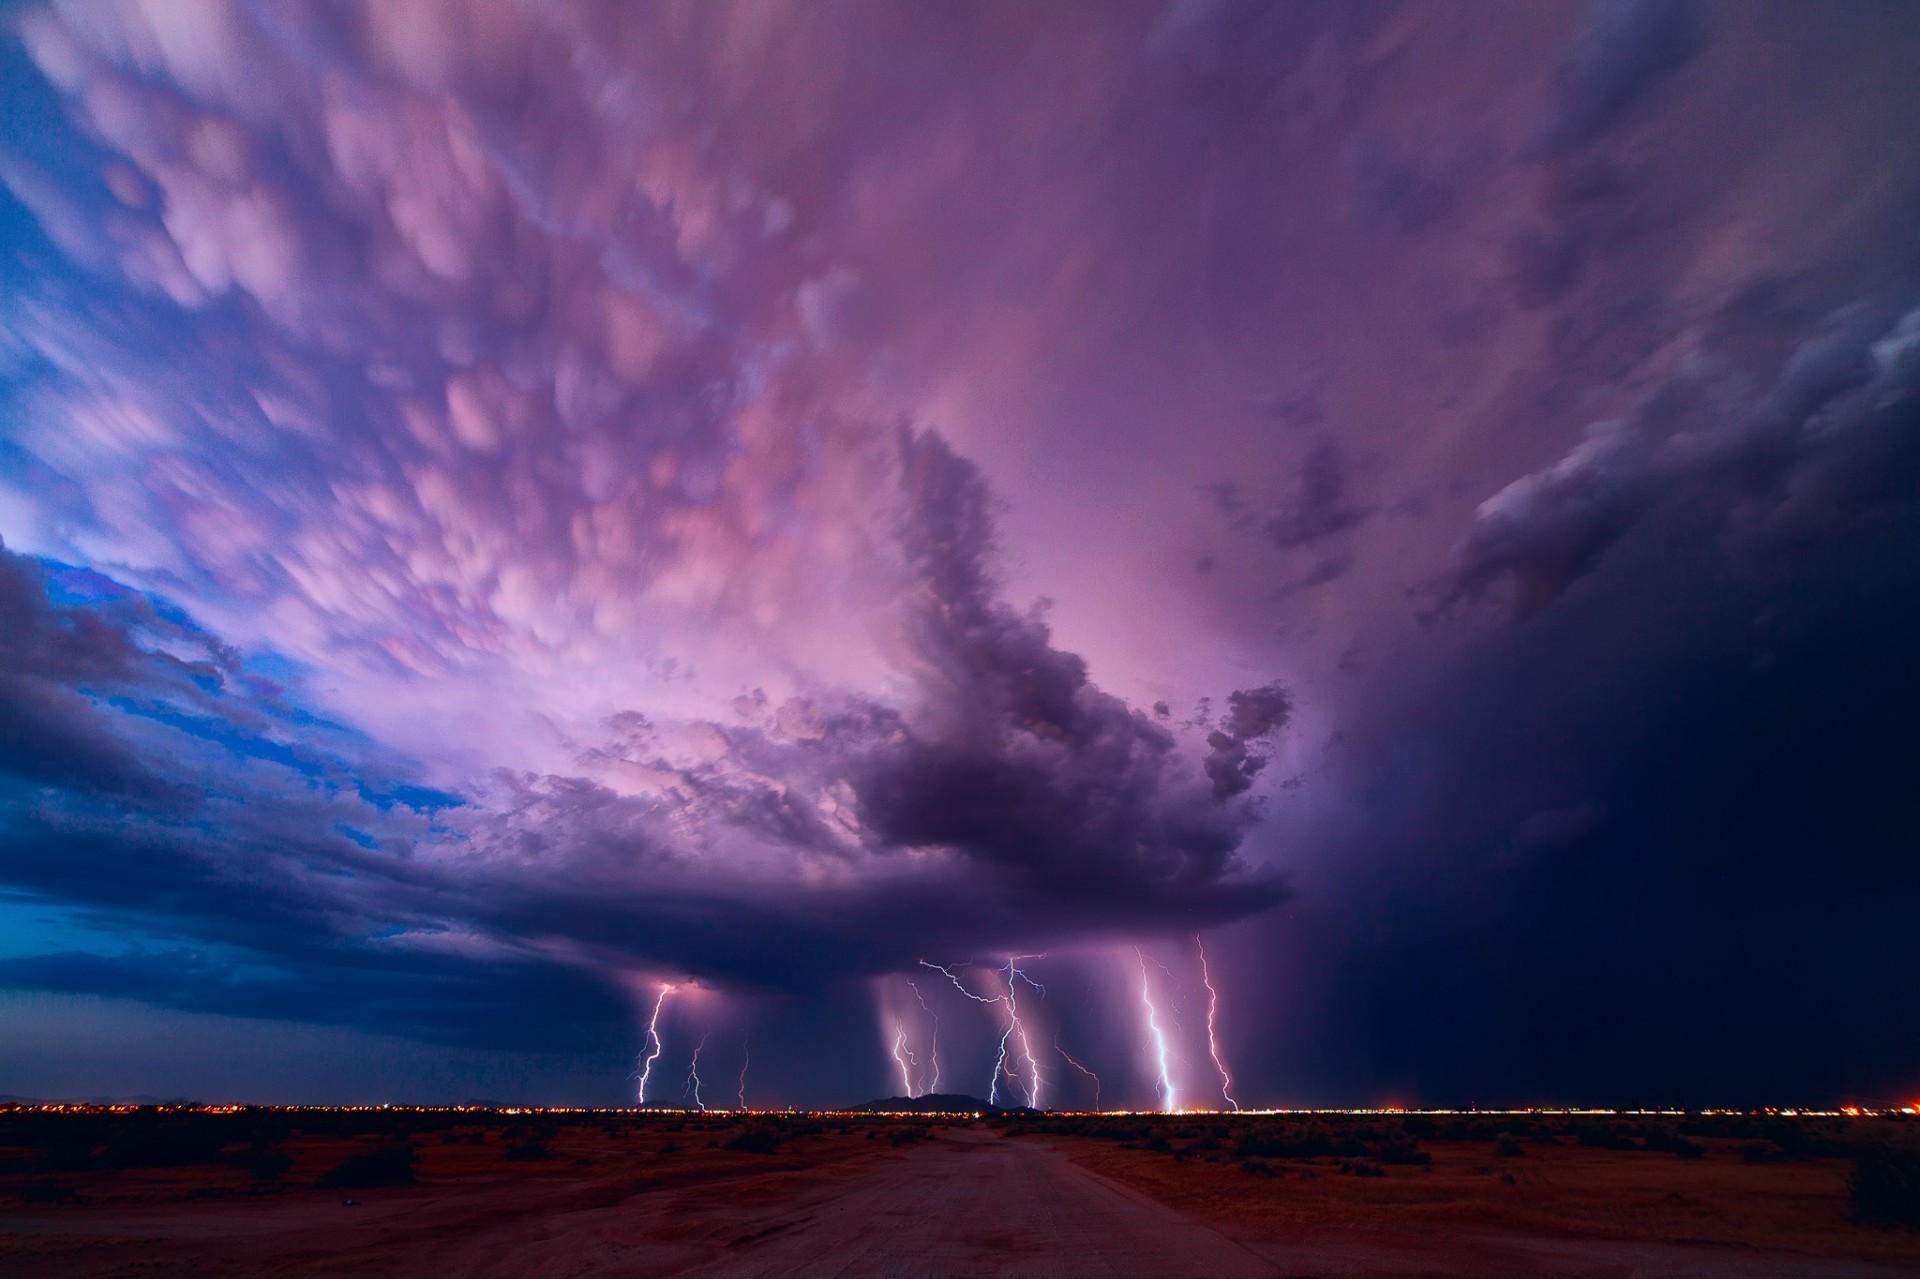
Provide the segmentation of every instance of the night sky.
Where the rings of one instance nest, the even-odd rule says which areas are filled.
[[[0,1091],[17,1096],[616,1104],[686,1098],[695,1047],[707,1104],[832,1104],[934,1088],[1024,1101],[1110,1105],[1911,1103],[1920,1083],[1920,9],[1903,0],[1547,3],[513,3],[508,0],[93,0],[0,5]]]

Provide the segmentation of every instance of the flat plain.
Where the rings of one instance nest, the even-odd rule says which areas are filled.
[[[1880,1276],[1920,1274],[1920,1231],[1855,1220],[1850,1149],[1906,1146],[1919,1126],[1886,1120],[1672,1119],[1512,1116],[906,1117],[278,1110],[140,1111],[0,1114],[0,1272],[20,1276],[332,1274],[565,1275],[1147,1275],[1660,1276]]]

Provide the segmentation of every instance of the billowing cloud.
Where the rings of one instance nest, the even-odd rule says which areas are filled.
[[[1787,356],[1772,385],[1755,395],[1737,370],[1707,354],[1648,393],[1625,418],[1595,424],[1572,452],[1551,467],[1513,482],[1481,505],[1471,529],[1455,548],[1443,605],[1506,582],[1521,613],[1531,612],[1596,567],[1608,550],[1661,511],[1683,506],[1736,552],[1841,533],[1890,509],[1912,505],[1920,468],[1920,311],[1904,311],[1889,301],[1864,300],[1831,313]]]
[[[1584,30],[1561,58],[1554,113],[1539,142],[1548,153],[1563,153],[1588,145],[1627,120],[1659,86],[1697,57],[1708,43],[1708,28],[1700,6],[1692,0],[1594,0],[1586,14]]]
[[[465,1044],[630,1047],[635,986],[679,976],[807,1016],[914,960],[1084,946],[1210,931],[1237,1071],[1269,1100],[1468,1100],[1476,1069],[1536,1101],[1578,1063],[1642,1051],[1710,1065],[1719,1049],[1685,1013],[1745,989],[1858,985],[1877,962],[1821,873],[1902,885],[1911,844],[1889,799],[1910,763],[1914,492],[1915,27],[1899,8],[1619,2],[1515,10],[1493,24],[1438,4],[844,5],[106,0],[9,6],[0,53],[0,627],[0,912],[0,984],[210,1012],[301,1017]],[[1724,1069],[1826,1087],[1841,1056],[1882,1082],[1913,1055],[1833,1022]],[[1060,984],[1057,1013],[1125,1067],[1135,1025]],[[1522,1042],[1550,982],[1613,1001],[1614,1020],[1552,1022],[1548,1044]],[[862,1092],[861,1049],[821,1036],[810,1101]]]

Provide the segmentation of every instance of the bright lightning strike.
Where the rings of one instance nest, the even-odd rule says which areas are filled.
[[[1037,1109],[1041,1082],[1041,1076],[1025,1026],[1020,1019],[1017,1005],[1016,980],[1025,981],[1044,997],[1044,989],[1016,967],[1019,960],[1045,958],[1043,954],[1010,957],[1007,964],[1008,984],[1007,1002],[1010,1019],[1009,1032],[1018,1034],[1027,1064],[1028,1076],[1026,1088],[1027,1104],[1030,1109]],[[1007,1039],[1003,1036],[1002,1044],[1003,1056]],[[1016,1078],[1009,1070],[1010,1078]]]
[[[649,1048],[641,1069],[638,1088],[638,1103],[644,1105],[646,1100],[646,1091],[651,1071],[663,1050],[663,1042],[658,1032],[658,1023],[665,1002],[674,989],[670,983],[662,983],[648,1024],[647,1037]]]
[[[1207,1030],[1209,1050],[1221,1080],[1222,1094],[1236,1113],[1241,1109],[1230,1092],[1231,1080],[1220,1053],[1216,1032],[1216,1024],[1218,997],[1217,992],[1211,981],[1204,949],[1200,937],[1196,934],[1195,939],[1201,964],[1203,982],[1208,993]]]
[[[1155,1043],[1159,1071],[1158,1087],[1162,1097],[1164,1109],[1169,1113],[1175,1110],[1175,1092],[1170,1079],[1166,1039],[1158,1023],[1156,1010],[1151,997],[1146,958],[1140,948],[1136,947],[1136,954],[1140,961],[1141,979],[1141,998],[1147,1012],[1148,1027]]]
[[[703,1112],[707,1110],[701,1098],[701,1082],[697,1069],[699,1056],[707,1040],[707,1036],[703,1035],[693,1052],[686,1084],[683,1088],[683,1097],[690,1090],[696,1108]]]
[[[940,1078],[940,1067],[938,1055],[939,1018],[937,1013],[929,1006],[916,985],[911,979],[906,979],[907,984],[922,1007],[928,1014],[932,1022],[930,1046],[931,1081],[925,1084],[923,1093],[938,1093]]]
[[[902,1085],[903,1095],[911,1099],[914,1095],[907,1057],[904,1048],[906,1033],[904,1027],[896,1025],[896,1035],[893,1044],[893,1056],[899,1068]]]
[[[999,1004],[1007,1001],[1005,996],[983,997],[968,989],[950,968],[920,959],[921,966],[944,974],[959,992],[975,1002],[985,1004]],[[1011,1020],[1000,1041],[998,1054],[990,1081],[988,1103],[996,1106],[1000,1075],[1006,1070],[1007,1040],[1014,1026]]]
[[[738,1078],[737,1091],[738,1108],[742,1111],[746,1111],[745,1087],[750,1059],[748,1040],[743,1035],[742,1050],[742,1063]]]
[[[1093,1107],[1097,1114],[1101,1109],[1101,1082],[1098,1075],[1061,1047],[1057,1033],[1053,1045],[1059,1054],[1067,1063],[1092,1080],[1094,1092]]]
[[[945,975],[960,993],[977,1003],[1004,1005],[1008,1012],[1008,1020],[999,1042],[996,1060],[990,1082],[988,1102],[998,1106],[998,1088],[1002,1075],[1017,1084],[1023,1081],[1010,1059],[1010,1042],[1015,1034],[1019,1034],[1023,1054],[1027,1060],[1028,1076],[1023,1089],[1029,1108],[1037,1108],[1041,1077],[1025,1028],[1018,1015],[1016,981],[1023,981],[1044,996],[1044,988],[1018,968],[1020,960],[1046,958],[1039,954],[1010,956],[1007,962],[1008,991],[1005,995],[983,996],[971,991],[950,968],[923,960],[918,961],[922,966]]]

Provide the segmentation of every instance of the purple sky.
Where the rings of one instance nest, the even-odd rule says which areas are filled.
[[[957,1091],[1089,1100],[1055,1043],[1101,1073],[1108,1102],[1156,1100],[1142,996],[1167,1001],[1180,1100],[1214,1098],[1195,938],[1206,937],[1225,1057],[1242,1102],[1887,1099],[1918,1089],[1912,783],[1920,610],[1919,20],[1910,5],[1603,0],[1589,4],[603,4],[106,0],[0,8],[0,1010],[0,1093],[620,1102],[663,982],[662,1065],[679,1090],[694,1042],[729,1081],[752,1044],[751,1100],[829,1103],[898,1090],[928,1086],[934,1012]],[[1033,1048],[995,1076],[1009,979]],[[957,965],[976,1001],[918,961]]]

